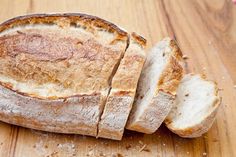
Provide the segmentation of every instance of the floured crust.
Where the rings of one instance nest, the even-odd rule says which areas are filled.
[[[109,83],[118,64],[128,44],[128,34],[113,24],[94,16],[79,14],[35,14],[14,18],[0,25],[0,68],[0,84],[0,120],[13,124],[40,130],[63,133],[72,133],[96,136],[98,122],[110,87]]]
[[[157,130],[164,120],[171,109],[173,101],[174,101],[174,96],[169,93],[164,92],[160,90],[156,96],[152,98],[148,108],[145,108],[141,116],[140,116],[138,121],[133,123],[128,123],[128,125],[126,127],[127,129],[144,133],[148,134],[152,134],[153,133]]]
[[[201,79],[209,82],[215,85],[215,90],[214,95],[216,96],[214,100],[211,105],[212,109],[211,109],[212,111],[207,114],[209,115],[205,115],[205,118],[200,122],[192,126],[190,126],[183,128],[179,128],[173,124],[171,117],[168,116],[165,120],[165,123],[168,128],[169,129],[176,134],[182,137],[189,138],[193,138],[202,136],[205,133],[210,129],[213,124],[214,121],[219,107],[221,102],[221,99],[218,94],[218,90],[217,86],[215,82],[211,82],[207,80],[206,80],[205,76],[201,75],[200,74]],[[192,76],[195,74],[188,74]],[[198,118],[197,116],[196,119]]]
[[[86,95],[80,95],[72,97],[66,99],[50,100],[39,100],[34,98],[23,96],[13,91],[0,86],[0,119],[5,122],[17,125],[34,129],[52,132],[65,133],[81,134],[86,135],[96,136],[96,127],[99,117],[100,109],[98,104],[101,104],[104,99],[100,94]]]
[[[178,46],[175,41],[169,38],[165,38],[162,42],[166,42],[168,43],[168,47],[171,51],[170,56],[168,62],[165,66],[161,74],[157,84],[155,86],[155,93],[148,104],[146,104],[146,108],[142,108],[142,109],[139,108],[139,104],[134,105],[128,120],[126,127],[127,129],[145,133],[149,134],[153,133],[157,130],[164,120],[168,114],[172,107],[173,102],[175,95],[176,90],[183,75],[183,69],[180,63],[181,61],[182,63],[182,53],[178,47]],[[137,95],[136,98],[143,99],[144,95]],[[142,110],[142,114],[137,114],[138,110]],[[138,104],[138,101],[134,102]]]
[[[146,56],[145,48],[146,44],[146,40],[140,36],[132,32],[130,43],[128,49],[127,49],[118,69],[115,74],[112,80],[112,88],[110,93],[107,99],[106,103],[101,119],[99,123],[98,137],[108,138],[117,140],[121,140],[124,130],[125,125],[133,103],[138,81]]]

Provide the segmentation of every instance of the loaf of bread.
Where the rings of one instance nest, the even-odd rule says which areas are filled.
[[[80,134],[117,140],[121,140],[125,128],[132,130],[149,134],[155,132],[164,120],[167,127],[172,131],[182,137],[198,137],[207,131],[213,123],[220,101],[216,85],[204,79],[198,75],[185,75],[183,79],[182,54],[175,40],[167,38],[161,41],[147,54],[145,49],[147,40],[135,33],[129,34],[115,25],[98,17],[82,14],[36,14],[17,17],[0,24],[0,120],[12,124],[34,129],[52,132],[71,134]]]

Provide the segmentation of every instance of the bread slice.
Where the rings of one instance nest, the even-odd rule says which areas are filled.
[[[133,107],[126,126],[127,129],[145,133],[149,134],[155,132],[164,120],[170,111],[175,97],[176,89],[182,77],[183,73],[183,69],[180,63],[182,60],[182,54],[175,41],[169,38],[166,38],[157,44],[149,53],[139,80],[138,84],[137,93]]]
[[[113,24],[97,17],[83,14],[37,14],[18,17],[10,20],[0,25],[0,120],[9,123],[40,130],[63,133],[72,133],[96,136],[99,119],[110,88],[110,82],[124,53],[128,43],[128,34]]]
[[[207,132],[212,125],[214,121],[220,102],[220,98],[218,94],[218,90],[215,83],[206,80],[199,75],[188,74],[184,76],[177,90],[177,95],[174,106],[165,121],[166,126],[172,131],[180,136],[189,138],[198,137]]]
[[[105,108],[102,115],[101,119],[99,123],[98,137],[108,138],[117,140],[121,140],[124,130],[133,102],[136,91],[138,80],[146,57],[145,48],[146,44],[146,40],[140,36],[134,33],[132,33],[129,46],[125,53],[125,54],[112,80],[112,88],[106,102]]]

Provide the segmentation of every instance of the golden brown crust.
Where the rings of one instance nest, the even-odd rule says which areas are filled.
[[[11,19],[5,22],[0,25],[0,32],[4,31],[4,30],[12,28],[16,26],[28,24],[49,24],[57,22],[60,22],[56,20],[70,20],[68,21],[71,23],[81,21],[84,25],[89,27],[92,25],[93,25],[99,28],[100,27],[113,33],[115,32],[119,35],[120,39],[125,38],[126,40],[127,34],[127,33],[115,25],[105,20],[95,16],[85,14],[77,13],[63,13],[61,14],[30,14],[32,15],[19,16]],[[66,21],[62,22],[64,23]]]
[[[135,92],[136,90],[138,80],[143,66],[146,58],[146,53],[145,49],[146,45],[146,40],[142,37],[136,34],[137,33],[132,33],[132,35],[130,41],[131,42],[128,49],[126,51],[125,55],[122,60],[120,65],[112,81],[112,88],[117,89],[121,91],[131,91]]]
[[[131,33],[131,34],[133,41],[137,42],[139,44],[144,48],[146,47],[147,42],[145,38],[141,36],[134,32]]]
[[[157,93],[160,89],[166,92],[168,92],[174,95],[176,94],[176,90],[183,76],[183,68],[179,63],[174,57],[171,57],[169,61],[169,63],[166,67],[162,74],[158,83],[158,90],[156,91]]]
[[[57,30],[33,28],[25,30],[8,33],[0,36],[0,74],[10,77],[19,82],[26,82],[30,80],[39,85],[43,85],[46,83],[52,83],[61,86],[66,89],[71,89],[77,93],[89,93],[103,89],[107,90],[109,87],[108,83],[113,74],[126,47],[128,38],[127,33],[123,31],[113,24],[97,17],[83,14],[37,14],[33,15],[21,16],[10,20],[0,25],[0,33],[18,26],[35,24],[48,25],[55,24],[66,29]],[[86,31],[91,31],[94,37],[77,36],[70,32],[65,28],[78,22],[87,28]],[[98,30],[103,29],[116,35],[110,43],[103,44],[96,41],[97,33],[93,30],[95,26]],[[123,41],[125,46],[114,49],[114,45],[118,41]],[[53,99],[62,98],[67,96],[49,96],[46,98]],[[40,98],[42,98],[42,96],[32,93],[29,96]],[[18,91],[20,93],[24,93],[24,95],[29,95],[25,92]]]
[[[183,56],[182,53],[175,40],[171,39],[170,40],[170,46],[171,50],[172,50],[170,59],[168,64],[165,68],[162,74],[158,83],[158,88],[156,92],[158,92],[159,89],[161,89],[174,95],[176,94],[176,90],[183,76],[184,72],[184,70],[180,63],[183,61],[182,56]]]

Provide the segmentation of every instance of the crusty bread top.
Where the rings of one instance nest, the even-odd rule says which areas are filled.
[[[129,47],[126,51],[124,58],[121,63],[121,64],[118,69],[112,80],[112,86],[113,92],[117,90],[121,95],[126,93],[127,95],[130,91],[133,94],[136,90],[138,80],[140,75],[137,70],[142,69],[143,64],[139,64],[144,62],[146,57],[146,53],[145,49],[146,45],[146,40],[142,37],[136,34],[137,33],[132,33],[130,39]],[[129,71],[126,70],[129,69]],[[141,71],[142,70],[138,71],[141,72]]]
[[[66,97],[78,94],[89,94],[99,92],[103,92],[107,93],[109,88],[109,80],[112,76],[113,71],[127,47],[128,39],[127,33],[123,31],[113,24],[110,23],[97,17],[81,14],[39,14],[34,15],[22,16],[10,20],[0,25],[0,84],[6,87],[33,97],[54,99]]]
[[[69,26],[67,25],[72,25],[76,26],[78,23],[83,26],[88,27],[87,29],[93,33],[94,29],[99,29],[99,28],[112,33],[116,33],[119,37],[117,39],[126,40],[127,36],[127,32],[124,31],[115,25],[105,20],[95,16],[85,14],[77,13],[64,13],[62,14],[34,14],[22,16],[19,16],[11,19],[5,22],[0,25],[0,32],[3,32],[4,30],[11,29],[18,26],[33,24],[56,24],[61,26],[62,27]]]

